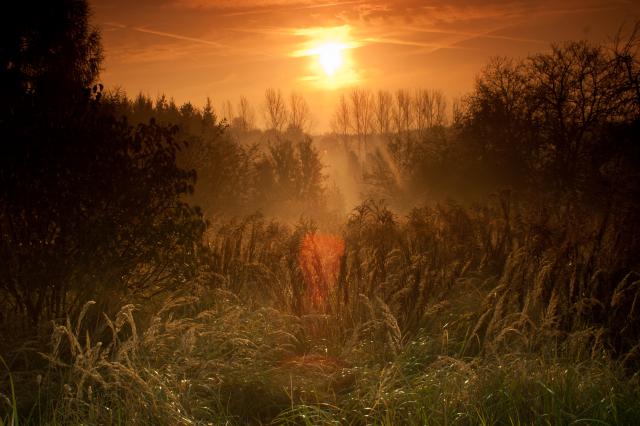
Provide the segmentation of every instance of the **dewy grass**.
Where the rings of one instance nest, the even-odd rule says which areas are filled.
[[[17,426],[19,423],[18,410],[17,406],[16,395],[13,378],[10,370],[3,357],[0,355],[0,361],[5,368],[7,372],[9,381],[11,400],[6,399],[6,395],[2,395],[8,403],[10,408],[10,412],[6,418],[0,417],[0,425],[5,425]]]
[[[77,317],[58,322],[51,328],[51,345],[40,350],[48,367],[7,375],[11,396],[2,399],[3,424],[163,424],[458,425],[635,424],[640,418],[640,389],[634,345],[627,345],[625,327],[616,341],[614,326],[638,319],[634,302],[637,274],[628,272],[620,278],[606,272],[607,256],[601,255],[598,270],[586,271],[586,260],[594,256],[583,244],[561,253],[554,246],[541,253],[528,246],[526,234],[517,247],[498,249],[479,230],[494,226],[472,212],[461,213],[456,207],[416,211],[406,223],[395,218],[375,203],[356,211],[344,230],[345,250],[337,276],[325,279],[309,300],[306,280],[322,273],[322,261],[304,272],[297,256],[301,241],[312,229],[306,225],[294,229],[261,223],[257,216],[238,228],[230,227],[212,240],[212,264],[188,288],[152,304],[126,304],[114,316],[100,316],[97,306],[87,303]],[[602,304],[616,311],[612,317],[591,316]],[[492,231],[498,241],[502,227],[498,223]],[[18,407],[31,407],[31,415],[20,414]],[[38,396],[32,386],[39,374]],[[612,344],[625,352],[615,355]]]

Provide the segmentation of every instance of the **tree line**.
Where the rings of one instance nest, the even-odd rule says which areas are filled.
[[[97,83],[102,55],[99,33],[89,25],[87,3],[68,1],[61,7],[51,4],[34,16],[24,7],[4,27],[0,74],[0,131],[6,141],[0,149],[0,250],[3,260],[0,271],[3,312],[28,318],[32,324],[77,310],[88,297],[103,292],[106,305],[135,296],[146,297],[184,284],[197,273],[205,248],[203,237],[207,222],[220,214],[248,214],[258,209],[267,214],[290,212],[309,214],[327,210],[327,187],[318,148],[306,133],[312,120],[310,107],[302,96],[293,92],[287,99],[280,90],[267,89],[263,106],[267,130],[255,130],[255,111],[244,97],[234,109],[230,102],[223,109],[227,119],[219,119],[209,99],[202,109],[187,103],[179,107],[164,95],[154,101],[142,95],[132,99],[117,91],[108,93]],[[364,182],[387,200],[415,203],[433,196],[482,196],[505,186],[543,203],[548,192],[558,206],[580,206],[606,212],[608,207],[617,206],[629,231],[638,224],[638,167],[640,156],[637,141],[640,105],[637,25],[628,38],[619,37],[609,46],[574,41],[522,60],[495,59],[479,74],[474,91],[453,105],[449,116],[444,95],[438,90],[371,91],[359,87],[340,97],[333,120],[334,142],[353,154],[352,140],[359,144],[353,165],[359,162]],[[370,139],[379,143],[367,148]]]
[[[639,84],[640,78],[638,25],[625,37],[619,36],[610,44],[594,44],[582,41],[552,46],[549,52],[537,54],[524,59],[494,58],[478,75],[474,90],[453,105],[450,125],[445,125],[444,102],[439,95],[421,98],[418,91],[413,97],[400,90],[395,96],[379,91],[376,101],[369,91],[353,91],[350,102],[343,97],[337,108],[335,133],[345,140],[383,139],[382,145],[373,145],[359,160],[367,163],[368,179],[389,194],[396,194],[404,188],[413,194],[432,188],[431,194],[481,197],[503,186],[538,194],[552,192],[607,205],[611,197],[628,201],[638,199],[637,163],[640,158],[637,140],[640,111]],[[426,108],[427,114],[422,113],[420,105],[434,105],[433,109]]]

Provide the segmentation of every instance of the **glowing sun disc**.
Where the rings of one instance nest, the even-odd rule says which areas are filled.
[[[327,43],[318,47],[316,50],[319,62],[327,76],[332,77],[338,69],[339,69],[343,62],[342,53],[343,46],[336,43]]]

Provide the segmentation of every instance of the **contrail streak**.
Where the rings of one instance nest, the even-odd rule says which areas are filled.
[[[449,48],[460,49],[472,49],[468,48],[459,46],[455,46],[455,43],[445,43],[423,42],[405,40],[388,38],[375,37],[363,38],[362,41],[369,43],[384,44],[389,44],[409,46],[430,48],[439,49]]]
[[[365,4],[368,2],[361,0],[353,0],[355,1],[350,1],[327,3],[305,5],[277,7],[265,7],[258,10],[244,10],[236,12],[231,12],[223,14],[222,16],[238,16],[262,14],[266,14],[274,12],[283,11],[314,9],[320,9],[352,5],[361,4]]]
[[[112,26],[112,27],[124,29],[128,29],[139,32],[144,33],[180,40],[193,42],[197,43],[210,45],[216,47],[222,48],[226,48],[227,46],[223,44],[209,40],[191,37],[186,36],[178,34],[154,30],[149,29],[140,27],[132,27],[112,22],[106,22],[102,24],[105,25]]]

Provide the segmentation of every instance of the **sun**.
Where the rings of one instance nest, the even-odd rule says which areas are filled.
[[[318,60],[327,77],[332,77],[342,65],[343,61],[342,51],[345,47],[339,43],[329,42],[321,45],[316,48],[316,55],[318,56]]]
[[[297,58],[307,58],[307,74],[299,78],[307,84],[323,89],[332,90],[356,84],[360,80],[353,51],[363,45],[351,36],[351,28],[347,25],[338,27],[319,27],[301,28],[294,30],[294,35],[304,37],[308,40],[296,45],[297,49],[291,52],[290,56]]]

